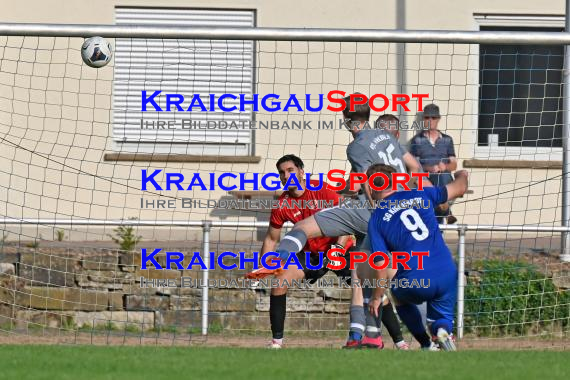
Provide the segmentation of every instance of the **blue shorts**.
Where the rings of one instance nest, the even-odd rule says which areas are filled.
[[[421,278],[427,287],[393,287],[391,290],[392,295],[402,304],[420,304],[427,301],[427,320],[431,322],[441,319],[454,320],[455,311],[455,307],[457,299],[457,270],[454,266],[435,273],[430,273],[419,271],[407,276],[395,277],[395,279],[407,279],[410,285],[415,278],[421,286]]]

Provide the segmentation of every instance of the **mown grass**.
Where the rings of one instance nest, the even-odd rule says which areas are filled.
[[[376,351],[327,349],[291,348],[278,351],[255,348],[158,347],[116,346],[111,347],[93,346],[50,346],[6,345],[0,347],[0,356],[2,364],[2,378],[11,379],[171,379],[176,378],[199,379],[251,379],[255,378],[272,379],[342,379],[365,378],[448,379],[568,379],[570,368],[567,352],[543,351],[499,351],[423,352],[419,351],[401,352],[392,350]]]

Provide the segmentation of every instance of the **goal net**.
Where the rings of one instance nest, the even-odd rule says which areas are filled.
[[[248,258],[261,249],[272,210],[262,207],[281,193],[253,186],[266,173],[275,173],[278,158],[293,153],[304,161],[305,171],[316,174],[335,169],[350,171],[345,149],[353,138],[341,122],[341,113],[327,110],[329,91],[387,95],[391,103],[385,111],[372,111],[371,123],[385,112],[400,117],[400,142],[407,147],[423,122],[415,94],[428,94],[422,105],[437,104],[441,114],[438,130],[452,138],[457,165],[470,171],[470,192],[450,206],[458,224],[490,227],[465,233],[464,345],[506,344],[509,348],[535,342],[560,345],[568,336],[570,319],[569,264],[560,261],[560,233],[546,229],[562,225],[563,46],[552,45],[236,40],[133,38],[107,38],[114,50],[111,63],[97,70],[83,63],[80,52],[83,37],[0,36],[0,276],[0,341],[44,341],[123,343],[204,341],[203,323],[207,317],[208,340],[222,342],[270,339],[269,288],[233,286],[250,268],[208,271],[208,297],[199,283],[183,287],[182,278],[205,279],[205,272],[198,266],[188,269],[193,252],[245,252]],[[285,337],[301,344],[341,344],[347,333],[351,290],[337,285],[288,291]],[[167,251],[185,254],[184,269],[142,269],[142,253],[160,249],[155,260],[165,267]],[[542,226],[542,232],[494,232],[492,225]],[[459,234],[452,228],[444,231],[444,238],[457,259]],[[408,94],[410,102],[392,111],[392,94]],[[213,183],[224,173],[243,174],[248,181],[241,189],[230,176]],[[196,173],[201,175],[206,189],[191,181]],[[319,106],[319,94],[324,94],[322,110],[310,111]],[[224,99],[220,108],[218,99],[221,94],[236,95]],[[288,102],[295,93],[298,104]]]

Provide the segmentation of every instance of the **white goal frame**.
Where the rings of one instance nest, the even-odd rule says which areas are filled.
[[[419,43],[492,44],[506,44],[565,45],[563,154],[562,177],[562,225],[553,227],[514,225],[471,225],[465,224],[440,226],[444,231],[457,231],[459,237],[458,248],[458,308],[457,315],[458,337],[463,338],[465,249],[465,235],[471,231],[538,232],[562,233],[562,245],[561,258],[565,261],[570,261],[570,94],[569,56],[570,32],[521,32],[386,30],[312,29],[282,28],[195,28],[181,29],[177,27],[151,27],[104,25],[15,24],[1,23],[0,27],[0,35],[13,36],[82,37],[99,36],[113,38],[205,39],[292,41],[380,42]],[[19,225],[30,224],[52,226],[66,225],[113,226],[123,225],[142,226],[160,226],[201,228],[203,238],[202,245],[206,260],[208,260],[210,239],[209,235],[212,228],[231,227],[268,227],[268,222],[190,221],[146,221],[22,219],[2,218],[1,225]],[[202,334],[206,336],[208,329],[208,288],[204,286],[202,304]],[[208,270],[204,270],[202,276],[206,284],[208,279]],[[567,31],[570,20],[566,19]]]

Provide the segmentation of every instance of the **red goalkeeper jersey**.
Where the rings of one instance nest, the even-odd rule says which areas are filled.
[[[275,228],[281,229],[285,222],[289,222],[296,223],[315,214],[317,212],[323,209],[323,201],[332,201],[335,206],[339,204],[340,196],[334,191],[327,189],[328,184],[324,181],[321,190],[311,190],[305,189],[303,195],[297,198],[291,197],[289,192],[284,192],[279,198],[280,209],[272,209],[270,220],[270,225]],[[313,254],[318,254],[318,252],[325,252],[329,250],[331,245],[337,242],[338,237],[320,237],[308,240],[302,251],[309,251]],[[317,186],[320,182],[312,180],[310,185]]]

